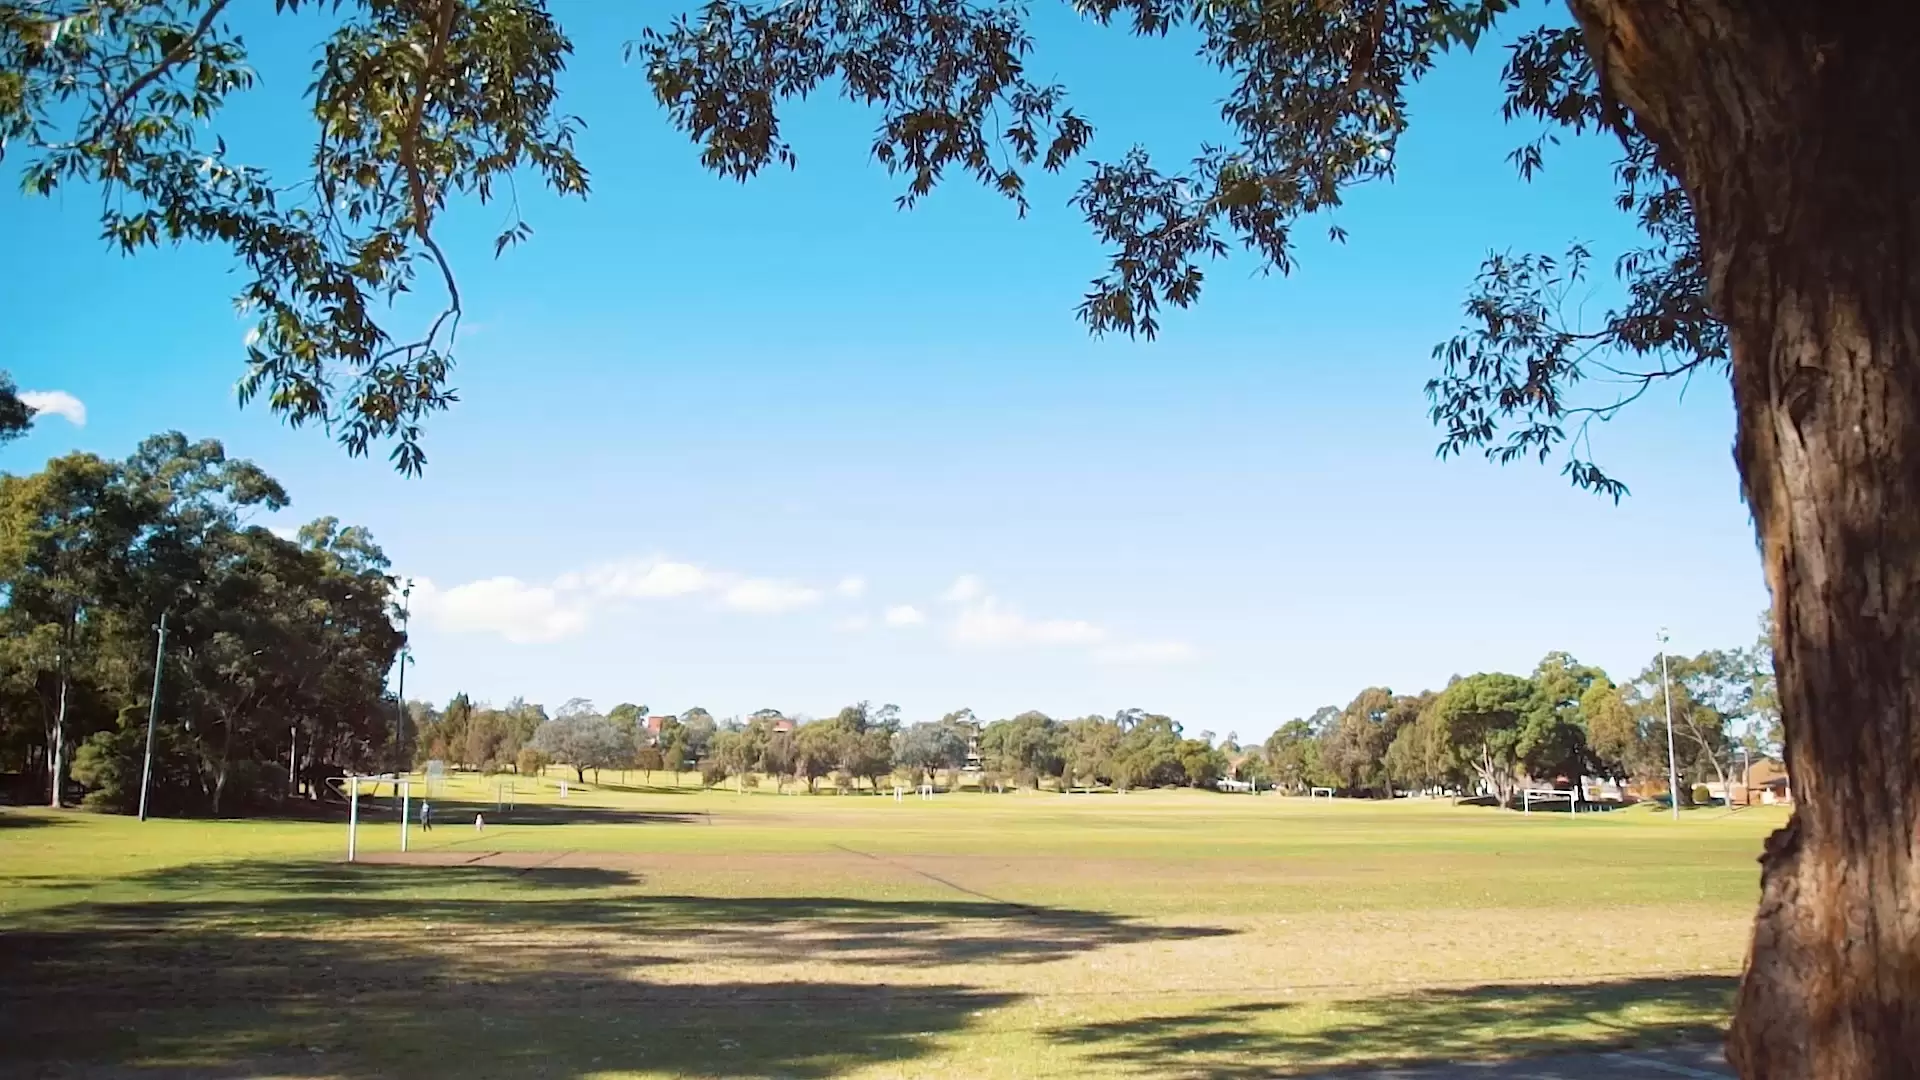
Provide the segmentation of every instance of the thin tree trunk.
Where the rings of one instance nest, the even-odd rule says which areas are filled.
[[[1920,1050],[1920,626],[1920,65],[1915,56],[1913,0],[1571,0],[1605,85],[1661,150],[1690,195],[1710,277],[1711,303],[1731,330],[1738,461],[1772,588],[1777,682],[1797,811],[1766,844],[1760,909],[1728,1046],[1731,1060],[1747,1080],[1891,1080],[1913,1076]]]
[[[224,789],[228,779],[232,744],[233,720],[230,715],[223,724],[224,732],[211,803],[211,813],[216,818],[220,816]]]
[[[65,734],[69,695],[68,667],[64,649],[59,660],[59,684],[58,703],[50,743],[50,786],[49,807],[57,809],[63,806],[62,794],[64,766]]]

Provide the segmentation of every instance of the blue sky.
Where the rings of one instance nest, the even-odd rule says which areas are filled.
[[[501,212],[463,207],[445,222],[467,302],[454,411],[431,423],[426,476],[410,480],[233,401],[245,328],[228,303],[235,281],[221,252],[196,248],[121,259],[98,242],[92,195],[0,199],[9,273],[0,276],[0,361],[25,389],[71,395],[86,422],[51,415],[0,454],[0,468],[21,473],[75,448],[119,457],[157,429],[215,438],[285,481],[295,503],[274,525],[330,514],[369,527],[417,589],[409,696],[621,700],[728,715],[767,706],[820,715],[856,699],[898,702],[912,719],[967,705],[990,717],[1035,707],[1061,717],[1136,705],[1172,714],[1190,729],[1252,736],[1374,684],[1411,692],[1475,670],[1526,670],[1553,648],[1629,677],[1650,659],[1662,623],[1680,651],[1750,643],[1766,593],[1731,458],[1730,394],[1717,377],[1654,395],[1594,435],[1602,459],[1634,487],[1621,506],[1570,489],[1554,469],[1438,460],[1421,390],[1480,259],[1491,249],[1556,250],[1577,239],[1610,253],[1632,237],[1612,206],[1606,141],[1569,143],[1533,185],[1518,182],[1503,154],[1531,132],[1500,123],[1497,48],[1447,60],[1417,92],[1397,184],[1358,190],[1339,216],[1348,244],[1305,243],[1295,277],[1262,277],[1247,259],[1214,266],[1200,307],[1168,316],[1160,341],[1090,340],[1071,313],[1102,252],[1066,202],[1074,177],[1036,182],[1031,216],[957,181],[907,214],[893,209],[898,185],[866,157],[870,114],[820,99],[788,115],[801,166],[740,185],[705,174],[618,53],[648,17],[620,5],[556,4],[578,48],[565,85],[595,189],[586,204],[521,193],[535,238],[497,263],[487,249]],[[1177,158],[1215,131],[1219,82],[1178,41],[1140,42],[1048,10],[1036,21],[1035,73],[1058,75],[1099,130],[1091,156],[1112,158],[1137,141]],[[229,117],[228,142],[269,163],[297,154],[307,130],[284,119],[305,84],[311,26],[287,22],[249,28],[264,84]],[[1564,13],[1536,4],[1509,26]]]

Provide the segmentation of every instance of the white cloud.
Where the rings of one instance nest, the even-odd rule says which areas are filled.
[[[292,525],[269,525],[267,530],[275,536],[288,541],[297,541],[300,527]]]
[[[1197,655],[1196,650],[1187,643],[1175,641],[1159,641],[1155,642],[1137,642],[1107,647],[1095,651],[1094,658],[1101,663],[1120,665],[1165,665],[1182,663],[1192,659]]]
[[[969,574],[964,574],[957,578],[941,598],[944,602],[952,604],[965,604],[979,599],[984,596],[984,583],[979,577]]]
[[[18,399],[36,414],[49,414],[61,416],[77,427],[84,427],[87,419],[87,409],[82,401],[68,392],[56,390],[52,391],[27,390],[17,393]]]
[[[983,596],[977,602],[969,603],[956,619],[953,634],[955,640],[963,644],[985,646],[1037,645],[1047,646],[1100,644],[1109,636],[1104,628],[1082,620],[1051,619],[1034,620],[1006,607],[992,596]]]
[[[834,630],[842,632],[862,632],[869,628],[871,624],[870,618],[864,615],[852,615],[839,618],[832,624]]]
[[[884,613],[884,620],[887,625],[898,627],[914,626],[922,624],[926,621],[925,615],[916,608],[910,605],[899,605],[887,608]]]
[[[1096,662],[1110,664],[1161,665],[1182,662],[1197,655],[1191,645],[1176,641],[1119,641],[1106,627],[1082,619],[1030,618],[987,592],[982,579],[964,574],[943,596],[943,600],[959,607],[951,628],[952,641],[963,646],[986,648],[1034,647],[1079,649]],[[888,622],[898,625],[920,621],[921,613],[911,608],[889,609]],[[902,613],[897,623],[895,612]]]
[[[723,584],[724,575],[715,575],[694,564],[652,558],[606,563],[583,572],[563,575],[554,582],[556,588],[591,592],[609,598],[647,599],[688,595],[716,588]]]
[[[780,613],[811,605],[819,601],[822,594],[817,589],[769,579],[744,579],[728,587],[721,598],[723,604],[737,610],[766,614]]]
[[[479,580],[441,591],[429,579],[416,579],[411,604],[413,613],[438,628],[453,632],[492,632],[514,643],[541,643],[559,640],[584,630],[588,621],[588,609],[576,598],[549,587],[530,585],[516,578],[503,576]]]
[[[861,596],[866,592],[867,582],[862,576],[849,576],[844,578],[836,585],[835,590],[841,597],[856,598]]]
[[[493,632],[517,643],[547,642],[579,634],[600,614],[636,602],[705,595],[724,608],[753,614],[777,614],[816,604],[826,595],[820,588],[775,579],[755,578],[655,556],[617,560],[560,575],[544,585],[500,575],[442,590],[423,578],[416,583],[414,611],[434,627],[457,632]]]

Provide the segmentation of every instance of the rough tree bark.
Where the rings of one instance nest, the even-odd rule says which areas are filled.
[[[1571,0],[1606,89],[1659,148],[1690,194],[1709,267],[1713,307],[1731,329],[1738,432],[1735,452],[1772,588],[1778,686],[1797,812],[1770,840],[1763,861],[1762,898],[1729,1044],[1730,1057],[1746,1080],[1895,1080],[1920,1071],[1920,600],[1920,60],[1914,45],[1920,14],[1912,0]]]

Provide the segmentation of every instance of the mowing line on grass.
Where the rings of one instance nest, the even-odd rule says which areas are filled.
[[[835,849],[907,872],[963,894],[1008,908],[1032,914],[1045,915],[1049,913],[1046,909],[1000,898],[963,886],[941,876],[876,854],[854,849],[838,843],[830,844]]]

